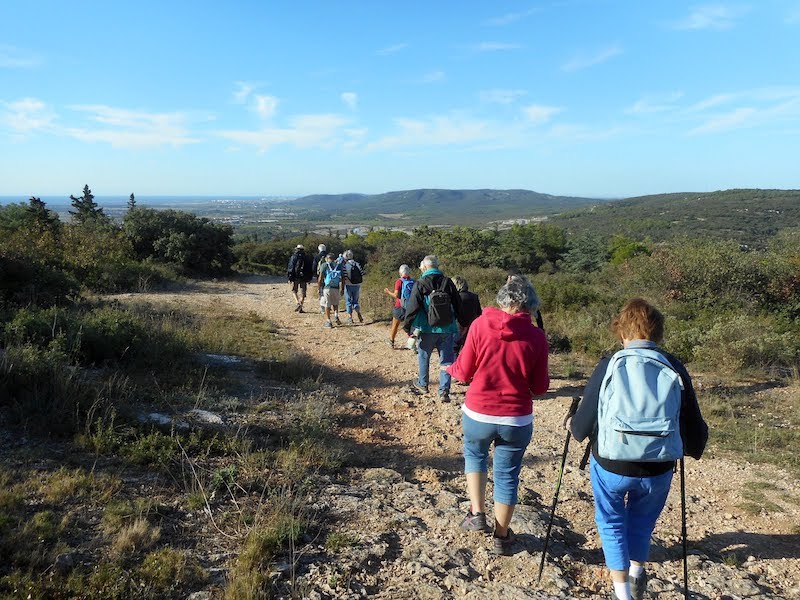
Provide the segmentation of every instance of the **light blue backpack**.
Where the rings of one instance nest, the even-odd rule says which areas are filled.
[[[602,458],[623,461],[662,462],[677,460],[684,455],[679,423],[683,382],[666,357],[657,350],[639,348],[622,350],[613,355],[608,365],[599,393],[597,453]]]

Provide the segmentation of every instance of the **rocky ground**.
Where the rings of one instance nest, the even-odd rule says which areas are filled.
[[[584,447],[571,443],[545,570],[540,585],[536,578],[565,435],[561,423],[573,395],[579,394],[586,380],[559,378],[565,370],[559,357],[552,357],[550,391],[535,404],[534,438],[528,450],[521,479],[520,502],[511,525],[520,537],[512,557],[494,557],[490,552],[491,538],[461,531],[458,525],[469,504],[465,493],[460,450],[460,407],[466,387],[454,386],[451,403],[443,403],[434,396],[416,396],[407,388],[416,375],[416,357],[412,352],[387,346],[388,322],[369,319],[363,324],[325,329],[314,301],[302,315],[292,311],[295,305],[287,285],[277,279],[251,278],[238,282],[200,284],[191,293],[135,295],[138,300],[200,306],[219,303],[244,312],[255,311],[278,324],[278,333],[296,350],[328,365],[328,381],[338,393],[338,433],[353,449],[346,471],[327,478],[311,509],[348,541],[334,552],[316,539],[297,549],[292,560],[276,567],[277,576],[289,578],[296,595],[312,598],[606,598],[610,590],[595,529],[588,473],[577,469]],[[688,459],[686,474],[689,538],[689,584],[694,598],[800,598],[800,489],[795,479],[776,468],[715,455],[713,444],[701,462]],[[651,596],[668,599],[683,597],[679,488],[677,479],[655,533],[649,568]],[[748,489],[769,499],[769,509],[753,508]]]

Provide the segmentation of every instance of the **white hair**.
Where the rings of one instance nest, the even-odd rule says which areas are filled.
[[[325,244],[320,244],[318,247],[318,251],[320,252],[324,252],[328,249],[327,248]]]
[[[439,261],[437,256],[433,255],[427,255],[422,259],[421,267],[425,267],[429,269],[437,269],[439,266]]]
[[[406,264],[402,264],[399,268],[399,274],[402,276],[400,277],[405,276],[410,274],[411,272],[411,268],[410,266]]]
[[[515,275],[511,281],[500,288],[496,298],[497,303],[502,309],[513,308],[531,313],[535,312],[540,307],[540,300],[533,286],[528,279],[520,275]]]
[[[353,254],[352,250],[349,250],[349,249],[344,252],[343,257],[348,260],[353,259]]]

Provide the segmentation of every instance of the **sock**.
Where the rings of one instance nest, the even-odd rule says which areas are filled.
[[[630,593],[630,587],[628,582],[613,582],[615,596],[620,600],[632,600]]]
[[[633,578],[637,578],[641,576],[644,571],[644,567],[639,564],[639,565],[631,563],[629,570],[629,576]]]

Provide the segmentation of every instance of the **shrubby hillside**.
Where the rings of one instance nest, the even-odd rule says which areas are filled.
[[[553,222],[573,233],[592,233],[607,235],[617,233],[640,239],[648,238],[659,241],[685,236],[694,238],[731,239],[741,243],[759,245],[782,229],[800,226],[800,190],[735,189],[705,193],[685,193],[654,195],[596,204],[590,208],[571,211],[552,217]]]

